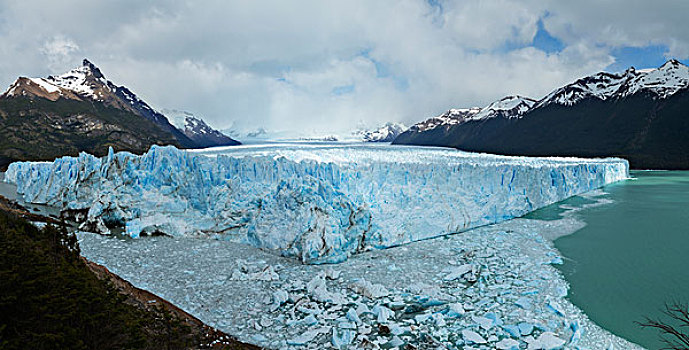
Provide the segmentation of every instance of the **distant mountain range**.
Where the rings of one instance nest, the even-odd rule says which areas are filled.
[[[82,151],[105,156],[109,147],[143,154],[152,144],[168,144],[183,148],[197,148],[212,145],[233,145],[238,143],[227,137],[217,137],[205,123],[197,123],[198,127],[179,129],[172,125],[162,113],[158,112],[124,86],[118,86],[106,79],[98,67],[84,59],[82,66],[61,75],[42,78],[19,77],[0,98],[0,169],[15,160],[48,160],[65,155],[75,155]],[[204,130],[212,137],[198,137]]]
[[[240,143],[217,130],[212,128],[202,119],[189,112],[172,109],[163,109],[161,112],[168,117],[174,126],[181,131],[199,147],[205,148],[209,147],[239,145]]]
[[[559,88],[539,100],[518,96],[508,96],[483,108],[453,109],[441,115],[414,125],[395,139],[393,144],[447,146],[469,151],[511,155],[542,156],[621,157],[629,160],[632,167],[639,169],[689,169],[689,67],[676,60],[669,60],[657,69],[636,70],[632,67],[622,73],[597,73]]]
[[[389,122],[381,126],[373,128],[367,128],[361,125],[352,130],[338,133],[325,133],[305,130],[293,131],[275,131],[260,127],[253,129],[242,128],[235,126],[221,130],[224,134],[244,142],[289,141],[330,142],[390,142],[407,129],[405,124]]]

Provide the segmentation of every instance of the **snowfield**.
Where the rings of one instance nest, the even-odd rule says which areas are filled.
[[[155,146],[142,156],[121,152],[99,158],[86,154],[75,157],[64,157],[51,162],[21,162],[10,164],[4,181],[17,185],[18,192],[26,202],[50,205],[86,214],[81,229],[106,233],[109,227],[121,226],[131,238],[160,231],[175,236],[203,234],[278,252],[285,256],[297,258],[305,263],[334,263],[343,261],[353,254],[372,249],[380,249],[463,231],[521,216],[538,208],[628,177],[628,162],[618,159],[531,158],[473,154],[450,149],[395,146],[345,145],[288,145],[278,145],[217,148],[193,152]]]

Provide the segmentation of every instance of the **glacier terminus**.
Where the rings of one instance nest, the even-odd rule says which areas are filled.
[[[366,250],[386,248],[458,232],[515,218],[542,207],[628,177],[628,163],[623,159],[531,158],[468,153],[451,149],[381,145],[356,145],[272,144],[185,151],[172,147],[154,146],[143,155],[111,151],[102,158],[83,153],[76,157],[63,157],[51,162],[18,162],[10,165],[4,180],[15,185],[26,202],[55,206],[64,210],[81,213],[81,229],[104,233],[117,226],[131,237],[156,233],[171,235],[206,235],[256,246],[311,264],[342,262],[352,255]]]

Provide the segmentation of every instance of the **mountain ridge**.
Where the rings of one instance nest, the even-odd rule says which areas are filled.
[[[582,78],[554,90],[521,113],[518,117],[474,118],[476,111],[460,120],[448,121],[441,119],[445,114],[418,123],[394,140],[393,144],[423,145],[452,147],[467,151],[522,156],[558,156],[603,157],[614,156],[628,159],[632,167],[638,169],[689,169],[689,141],[682,133],[689,130],[689,67],[676,60],[670,60],[658,68],[638,70],[631,68],[622,73],[609,73],[603,72]]]
[[[100,69],[85,58],[81,66],[60,75],[38,78],[18,77],[0,97],[0,168],[4,168],[11,162],[19,160],[49,160],[66,155],[75,155],[83,151],[102,156],[107,154],[108,147],[138,153],[146,152],[154,144],[175,146],[181,148],[207,147],[207,144],[198,144],[170,123],[164,115],[154,109],[125,86],[119,86],[106,79]]]

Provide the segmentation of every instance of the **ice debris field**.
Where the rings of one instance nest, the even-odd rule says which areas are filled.
[[[510,219],[549,204],[628,177],[628,164],[618,159],[519,158],[467,153],[449,149],[381,146],[353,146],[275,145],[209,149],[192,152],[157,146],[141,157],[123,152],[99,158],[84,154],[43,163],[13,163],[4,180],[17,185],[18,194],[27,202],[56,206],[80,221],[82,229],[101,232],[118,226],[131,238],[157,231],[173,236],[130,239],[126,236],[78,233],[82,254],[144,289],[150,290],[216,327],[243,340],[269,348],[396,349],[633,349],[638,348],[596,326],[565,298],[568,285],[552,265],[563,261],[548,239],[574,231],[581,223],[570,217],[552,221]],[[302,263],[341,262],[334,266]]]
[[[119,226],[130,237],[158,233],[175,236],[207,235],[278,252],[306,263],[337,263],[363,251],[386,248],[454,233],[520,216],[558,201],[628,177],[628,162],[618,159],[530,158],[468,153],[450,149],[395,146],[322,145],[291,145],[224,147],[194,152],[155,146],[141,156],[119,151],[100,158],[86,154],[60,158],[52,162],[18,162],[10,165],[4,180],[15,185],[26,202],[56,206],[80,221],[82,230],[105,233]]]
[[[201,237],[150,237],[134,240],[87,233],[79,234],[81,250],[88,259],[104,265],[136,286],[150,290],[210,324],[245,341],[271,349],[570,349],[632,350],[641,348],[599,328],[565,298],[569,286],[553,264],[561,263],[562,259],[547,238],[570,233],[584,225],[571,216],[553,221],[532,220],[519,218],[453,235],[382,250],[374,250],[358,254],[337,265],[308,265],[256,248],[229,241],[205,239]]]

